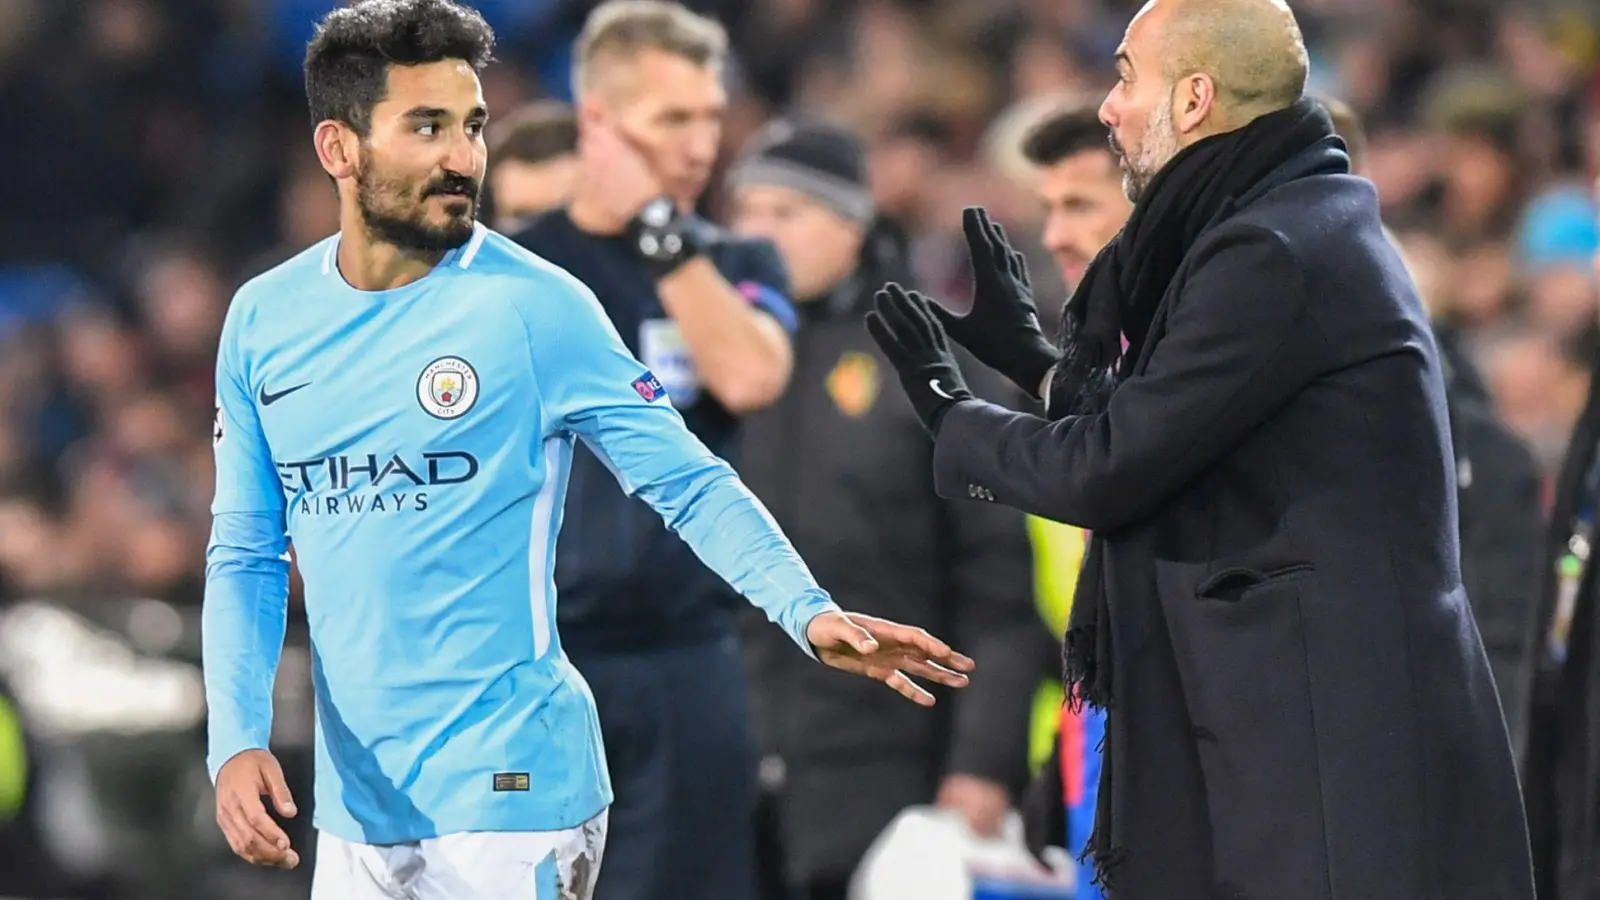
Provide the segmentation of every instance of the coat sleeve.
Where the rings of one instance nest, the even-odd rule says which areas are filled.
[[[975,659],[982,674],[957,696],[946,771],[981,777],[1002,784],[1016,795],[1027,780],[1028,741],[1033,695],[1041,680],[1037,655],[1023,649],[1036,646],[1044,633],[1033,598],[1032,552],[1023,515],[1016,510],[990,505],[951,503],[945,507],[946,584],[951,611],[952,641]]]
[[[937,437],[934,458],[936,488],[942,496],[983,498],[1061,522],[1099,531],[1114,530],[1149,514],[1264,421],[1320,373],[1329,350],[1308,310],[1301,267],[1280,235],[1268,229],[1253,227],[1233,229],[1196,251],[1203,253],[1174,301],[1164,334],[1153,350],[1147,368],[1117,387],[1104,413],[1048,421],[978,401],[963,401],[948,411]]]

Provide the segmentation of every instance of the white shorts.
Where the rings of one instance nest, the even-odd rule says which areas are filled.
[[[607,830],[607,811],[580,826],[560,832],[467,832],[393,845],[373,845],[350,842],[319,831],[311,900],[590,900],[601,862]]]

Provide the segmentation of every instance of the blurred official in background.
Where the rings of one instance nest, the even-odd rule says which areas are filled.
[[[935,439],[935,480],[941,495],[1000,503],[1093,530],[1067,636],[1067,674],[1076,698],[1108,710],[1108,726],[1091,858],[1112,895],[1127,900],[1228,896],[1304,900],[1534,895],[1514,760],[1483,648],[1461,582],[1448,414],[1437,350],[1417,291],[1383,229],[1372,183],[1355,177],[1325,109],[1304,95],[1309,62],[1297,21],[1282,0],[1151,0],[1131,22],[1116,58],[1119,79],[1102,106],[1134,208],[1123,231],[1090,265],[1067,307],[1060,350],[1044,339],[1020,257],[997,231],[974,262],[999,274],[960,319],[893,284],[877,296],[868,324]],[[978,358],[1045,399],[1050,419],[1010,412],[973,398],[948,347],[944,329]]]
[[[545,100],[533,103],[515,111],[504,121],[492,123],[487,180],[488,189],[485,215],[493,221],[496,230],[511,234],[527,225],[532,218],[563,206],[570,198],[578,173],[576,117],[570,107],[558,101]]]
[[[790,375],[793,314],[784,267],[770,243],[732,239],[692,213],[716,159],[726,98],[720,82],[727,38],[721,26],[678,5],[654,0],[613,0],[594,9],[578,42],[576,65],[579,175],[569,204],[535,221],[517,240],[591,286],[628,347],[660,380],[690,428],[715,454],[734,461],[740,416],[775,401]],[[750,821],[756,802],[756,756],[749,730],[745,675],[737,635],[737,597],[641,500],[625,496],[598,458],[580,446],[574,450],[567,514],[558,541],[556,574],[562,644],[595,693],[615,795],[606,860],[595,895],[599,900],[746,899],[755,890]]]
[[[1028,543],[1021,514],[1000,507],[950,503],[932,494],[929,445],[913,410],[900,395],[882,390],[892,370],[858,323],[878,284],[907,278],[905,238],[893,224],[875,217],[861,141],[852,133],[822,122],[776,121],[761,132],[729,175],[735,234],[773,240],[787,265],[800,316],[792,384],[777,404],[747,419],[741,457],[742,475],[792,539],[819,579],[845,605],[948,634],[972,654],[983,673],[957,702],[930,710],[902,709],[893,694],[806,672],[806,660],[782,647],[774,630],[750,619],[746,634],[764,787],[788,885],[806,900],[840,900],[867,847],[903,808],[931,802],[960,813],[975,834],[997,836],[1012,798],[1026,780],[1027,726],[1037,668],[1023,648],[1039,645],[1041,630],[1032,606]],[[987,394],[999,400],[1016,392],[996,379]],[[841,728],[818,729],[819,721],[841,723]]]

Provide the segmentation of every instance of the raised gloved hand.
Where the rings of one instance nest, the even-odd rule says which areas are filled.
[[[955,402],[975,398],[964,380],[929,298],[891,282],[874,295],[874,309],[866,315],[867,329],[897,371],[911,404],[930,434],[936,435],[941,417]]]
[[[1009,379],[1030,396],[1038,398],[1046,373],[1062,357],[1058,348],[1045,336],[1038,317],[1025,260],[1009,243],[1002,227],[991,221],[983,207],[967,207],[963,212],[963,228],[975,277],[972,310],[965,315],[957,315],[935,304],[933,308],[949,336],[989,367]]]

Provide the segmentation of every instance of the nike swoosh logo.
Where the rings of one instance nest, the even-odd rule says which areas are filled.
[[[953,400],[955,399],[944,390],[941,386],[938,379],[934,378],[929,380],[929,385],[932,391],[938,396],[944,399]]]
[[[258,394],[258,400],[263,407],[269,406],[285,397],[310,385],[310,381],[289,388],[279,392],[273,393],[267,392],[263,384]]]

